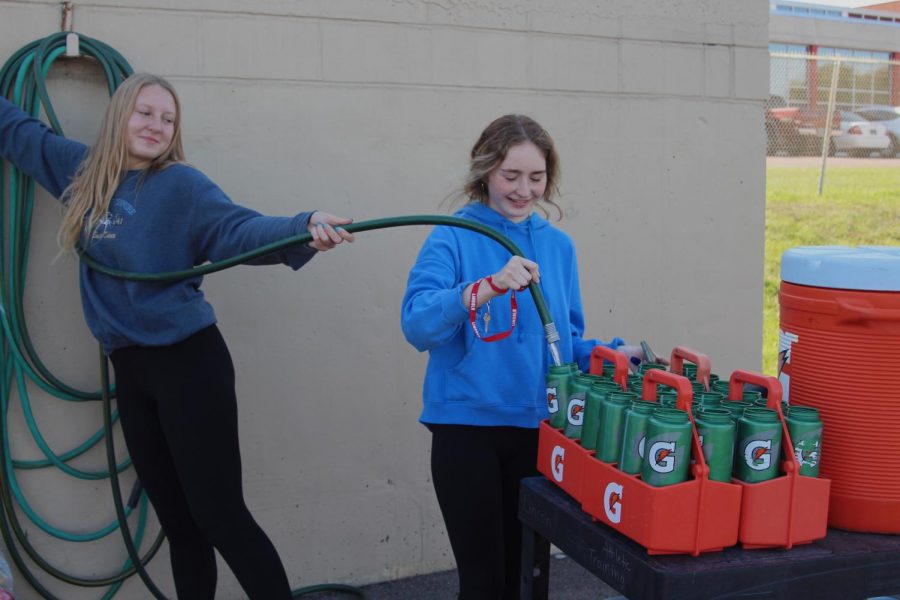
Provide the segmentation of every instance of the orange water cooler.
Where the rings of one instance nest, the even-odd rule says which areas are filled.
[[[779,375],[789,404],[817,407],[824,425],[821,448],[820,476],[832,480],[828,521],[831,527],[863,532],[900,533],[900,247],[799,247],[784,252],[781,265]]]

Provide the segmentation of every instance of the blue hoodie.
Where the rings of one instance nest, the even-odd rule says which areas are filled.
[[[89,238],[83,234],[81,244],[97,261],[121,270],[146,273],[175,271],[226,258],[306,231],[311,213],[305,212],[292,217],[268,217],[233,203],[220,188],[199,171],[185,164],[176,164],[157,171],[128,171],[115,192],[107,213]],[[110,277],[81,264],[80,271],[81,297],[86,324],[107,353],[129,345],[162,346],[173,344],[216,322],[215,314],[200,288],[202,276],[174,282],[139,282]],[[69,184],[87,151],[86,145],[55,135],[48,127],[0,97],[0,157],[8,160],[58,199]],[[258,259],[255,264],[282,262],[297,270],[317,252],[303,243]]]
[[[458,424],[536,428],[549,414],[545,397],[545,375],[551,360],[537,308],[529,291],[517,293],[518,322],[511,336],[490,344],[477,339],[469,323],[468,307],[463,304],[462,292],[470,283],[500,270],[510,257],[509,252],[493,240],[470,230],[439,226],[429,235],[409,275],[407,289],[403,299],[401,321],[405,338],[420,351],[430,351],[423,392],[424,407],[419,421],[428,424]],[[513,223],[489,207],[477,202],[461,208],[455,215],[488,225],[511,239],[527,257],[540,265],[541,287],[560,336],[559,349],[564,362],[575,361],[587,372],[591,350],[601,341],[583,339],[584,323],[574,244],[569,236],[535,213],[521,223]],[[491,299],[490,334],[509,329],[511,321],[510,294]],[[477,323],[483,335],[485,304],[478,311]],[[625,342],[616,337],[606,345],[614,349]]]

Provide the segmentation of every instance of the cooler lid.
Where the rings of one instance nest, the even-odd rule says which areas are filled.
[[[791,283],[826,288],[878,291],[900,291],[900,247],[888,246],[811,246],[793,248],[783,252],[781,264],[781,280]]]

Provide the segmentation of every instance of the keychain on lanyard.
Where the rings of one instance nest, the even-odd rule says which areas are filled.
[[[470,297],[469,308],[470,324],[477,338],[485,342],[494,342],[508,337],[516,326],[518,309],[515,289],[511,294],[511,326],[509,330],[492,335],[484,338],[479,331],[476,322],[477,296],[480,285],[483,280],[482,278],[474,283]],[[484,315],[485,329],[485,333],[487,333],[491,317],[489,304]],[[489,276],[486,280],[493,290],[504,294],[509,290],[501,290],[494,285]]]

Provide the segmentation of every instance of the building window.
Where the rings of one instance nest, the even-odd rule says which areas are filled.
[[[783,99],[790,106],[803,106],[809,104],[809,86],[807,80],[807,60],[773,57],[770,61],[770,95]],[[808,48],[802,45],[784,44],[770,44],[770,53],[793,54],[805,57],[808,53]]]
[[[891,68],[889,64],[890,54],[886,52],[880,52],[835,48],[819,47],[818,56],[829,56],[847,58],[849,62],[842,62],[838,75],[836,95],[836,106],[840,109],[851,110],[861,106],[876,104],[886,105],[891,103]],[[834,65],[833,61],[817,61],[817,102],[827,103]],[[852,59],[865,59],[883,61],[883,64],[852,62]]]

